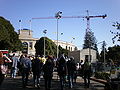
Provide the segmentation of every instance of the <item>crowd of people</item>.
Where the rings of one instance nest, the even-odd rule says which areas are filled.
[[[51,84],[53,76],[54,68],[57,68],[57,72],[59,77],[60,82],[61,90],[63,90],[66,83],[69,85],[69,88],[73,88],[73,87],[76,82],[77,76],[79,75],[78,71],[81,71],[81,77],[83,77],[84,81],[86,87],[89,87],[90,81],[90,63],[86,59],[84,63],[82,59],[80,63],[79,61],[79,68],[78,66],[74,59],[74,57],[67,57],[63,54],[56,60],[53,56],[49,56],[43,57],[45,56],[40,57],[39,55],[35,55],[34,57],[31,57],[26,54],[22,55],[19,57],[14,54],[10,58],[5,58],[4,54],[3,56],[1,51],[0,53],[0,85],[3,82],[5,74],[7,74],[8,73],[3,73],[2,70],[1,66],[3,65],[8,67],[10,70],[10,74],[11,78],[16,78],[18,74],[22,76],[22,85],[24,89],[28,84],[29,76],[31,73],[33,77],[33,83],[34,87],[36,87],[40,88],[40,85],[41,75],[43,75],[45,87],[45,90],[50,90],[51,86]],[[10,64],[5,64],[8,63]]]

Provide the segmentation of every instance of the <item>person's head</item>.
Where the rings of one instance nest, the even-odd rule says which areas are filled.
[[[83,62],[83,60],[80,61]]]
[[[13,55],[14,58],[15,54],[15,52]]]
[[[3,54],[0,50],[0,57],[3,57]]]
[[[71,55],[70,60],[74,60],[74,57],[72,56]]]
[[[27,57],[27,54],[25,54],[25,57]]]

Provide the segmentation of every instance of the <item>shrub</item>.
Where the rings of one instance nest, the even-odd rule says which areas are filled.
[[[105,72],[95,72],[95,76],[96,78],[101,79],[108,80],[110,76],[111,75]]]

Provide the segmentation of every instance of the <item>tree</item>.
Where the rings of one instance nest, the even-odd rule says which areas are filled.
[[[57,51],[56,53],[57,50],[57,47],[55,43],[50,39],[46,37],[45,38],[45,51],[46,55],[50,55],[55,56],[57,55]],[[36,42],[35,47],[37,56],[38,55],[43,55],[44,53],[44,37],[42,37]],[[66,53],[67,55],[68,51],[64,49],[60,46],[58,47],[59,49],[59,55],[62,53]]]
[[[119,61],[120,63],[120,46],[118,45],[114,45],[116,46],[110,47],[108,49],[107,56],[108,54],[110,60],[111,59],[114,61]]]
[[[113,43],[115,43],[116,38],[118,42],[119,40],[120,42],[120,23],[118,22],[114,22],[112,26],[115,27],[116,31],[112,32],[114,31],[110,31],[112,35],[113,34],[114,35],[112,39]]]
[[[84,38],[85,40],[84,39],[83,49],[90,48],[96,50],[97,59],[99,59],[100,58],[97,46],[97,41],[95,37],[93,32],[90,30],[88,31],[87,31]]]
[[[4,49],[2,50],[7,49],[11,51],[18,51],[22,49],[22,44],[20,40],[19,39],[18,35],[14,30],[14,28],[10,22],[10,21],[7,20],[2,17],[0,17],[0,49]]]
[[[97,50],[97,41],[95,37],[93,32],[91,31],[87,31],[85,35],[85,39],[84,37],[85,41],[84,39],[83,49],[90,48],[95,49],[93,50]]]

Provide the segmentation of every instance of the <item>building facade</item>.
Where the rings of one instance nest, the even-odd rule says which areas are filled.
[[[22,29],[24,30],[19,30],[19,38],[21,41],[23,45],[23,49],[22,53],[26,53],[30,55],[35,55],[35,47],[34,49],[35,44],[38,39],[39,38],[33,38],[32,33],[32,31],[27,29]]]
[[[76,62],[80,62],[80,60],[86,61],[84,60],[87,59],[91,61],[89,62],[93,63],[97,61],[97,59],[96,50],[91,49],[87,48],[87,49],[78,50],[74,51],[72,51],[67,55],[72,56],[73,56]],[[89,58],[90,55],[90,59]]]
[[[60,44],[61,47],[70,51],[75,51],[77,47],[72,43],[67,42],[63,41],[58,41],[58,47]],[[57,40],[52,40],[56,45],[57,45]]]
[[[19,30],[19,39],[22,41],[23,47],[24,45],[22,53],[26,53],[31,55],[35,55],[35,47],[34,47],[37,40],[40,40],[37,38],[33,38],[32,31],[28,29],[21,29],[23,30]],[[72,51],[74,51],[76,47],[73,43],[66,42],[62,41],[58,41],[58,46],[59,44],[62,48]],[[52,40],[56,45],[57,45],[57,40]]]

